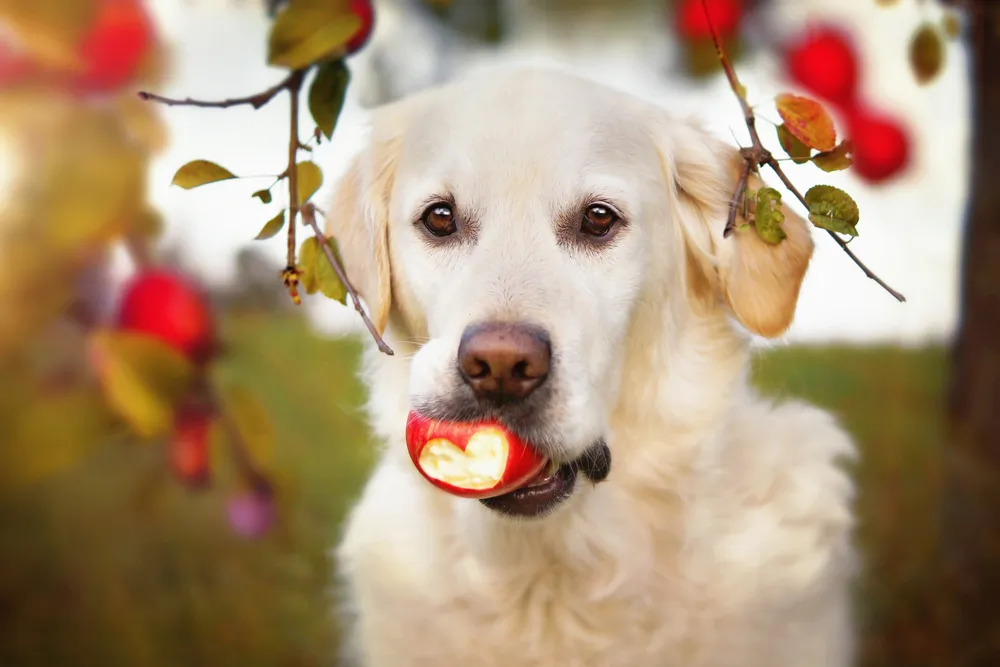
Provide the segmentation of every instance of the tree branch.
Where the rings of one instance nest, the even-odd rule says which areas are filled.
[[[214,101],[197,100],[192,98],[178,99],[169,98],[144,91],[137,92],[139,98],[145,101],[151,101],[170,106],[191,106],[203,108],[214,108],[223,109],[238,106],[251,106],[255,109],[259,109],[268,103],[282,91],[291,88],[295,79],[299,77],[301,84],[301,72],[295,71],[282,81],[266,90],[251,96]]]
[[[298,191],[297,156],[300,144],[298,132],[299,98],[304,71],[296,71],[288,80],[287,88],[290,95],[290,134],[288,152],[288,165],[287,172],[289,188],[289,212],[287,254],[287,266],[294,270],[296,263],[296,219],[299,208]]]

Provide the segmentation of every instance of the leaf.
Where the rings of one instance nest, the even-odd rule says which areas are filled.
[[[788,94],[781,94],[776,97],[776,106],[789,132],[809,147],[821,151],[830,151],[836,146],[836,133],[832,118],[821,104],[809,98]]]
[[[298,265],[301,271],[300,280],[300,284],[307,294],[313,294],[319,291],[319,284],[316,271],[316,257],[320,253],[318,239],[314,236],[310,236],[302,242],[299,250]]]
[[[147,208],[139,213],[133,221],[131,231],[141,237],[153,239],[158,237],[163,231],[164,225],[163,218],[157,211]]]
[[[350,78],[350,73],[342,58],[320,66],[310,89],[308,102],[311,115],[318,128],[329,140],[332,136],[338,119],[343,107]]]
[[[319,166],[315,163],[311,161],[305,161],[296,165],[298,202],[299,206],[307,202],[312,195],[320,188],[323,182],[323,173]]]
[[[911,68],[918,83],[922,85],[926,84],[933,80],[941,71],[944,59],[944,45],[940,33],[936,27],[928,21],[920,26],[911,39],[909,51],[909,59]]]
[[[961,24],[957,13],[953,11],[946,11],[942,18],[942,28],[946,36],[950,39],[957,39],[961,34]]]
[[[351,9],[349,0],[291,0],[275,18],[268,36],[268,65],[293,69],[303,69],[343,49],[346,44],[362,25],[362,21]]]
[[[91,358],[109,406],[141,437],[150,438],[165,435],[172,428],[174,407],[191,387],[195,377],[195,369],[187,359],[158,339],[138,333],[106,330],[97,330],[90,341]]]
[[[763,187],[758,190],[754,226],[759,237],[768,244],[777,245],[786,238],[786,234],[782,227],[785,217],[781,207],[781,194],[773,188]]]
[[[173,178],[172,185],[177,185],[185,189],[191,189],[206,184],[236,178],[233,173],[217,164],[206,160],[193,160],[179,168]]]
[[[347,293],[346,288],[328,259],[325,252],[317,248],[315,263],[315,273],[320,291],[326,296],[345,305]],[[336,240],[331,237],[324,241],[332,251],[340,266],[343,267],[343,263]]]
[[[830,231],[857,236],[856,226],[859,221],[859,210],[855,201],[844,191],[829,185],[817,185],[807,191],[804,198],[809,209],[809,218],[816,226]]]
[[[254,393],[239,385],[228,384],[220,387],[219,393],[225,415],[238,433],[246,452],[256,466],[263,468],[269,467],[273,458],[273,447],[274,435],[272,426],[265,409]]]
[[[269,189],[264,189],[253,193],[252,197],[258,198],[262,203],[267,204],[271,203],[272,199],[272,195]]]
[[[285,211],[283,208],[276,216],[266,223],[255,238],[255,240],[264,240],[269,239],[277,235],[285,226]]]
[[[776,127],[778,139],[780,144],[790,158],[797,164],[802,164],[809,161],[809,157],[811,154],[811,148],[807,146],[788,130],[785,124],[781,124]]]
[[[834,150],[826,152],[820,153],[812,157],[812,162],[818,167],[826,172],[833,172],[849,168],[854,163],[850,156],[853,151],[853,145],[851,141],[845,140],[840,143]]]

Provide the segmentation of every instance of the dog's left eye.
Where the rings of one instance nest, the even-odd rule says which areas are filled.
[[[619,221],[619,217],[613,209],[605,204],[596,203],[588,206],[584,214],[581,227],[582,231],[592,236],[598,237],[602,237],[608,234],[611,230]]]

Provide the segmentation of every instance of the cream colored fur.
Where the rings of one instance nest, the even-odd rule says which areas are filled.
[[[327,210],[351,276],[396,355],[382,356],[370,342],[362,374],[369,387],[370,424],[384,445],[379,462],[348,520],[337,555],[347,663],[372,667],[584,667],[842,667],[852,663],[853,647],[849,588],[856,564],[851,542],[853,486],[838,464],[854,452],[851,440],[827,413],[804,403],[763,401],[748,384],[749,332],[779,335],[788,327],[812,249],[808,224],[786,209],[786,242],[770,247],[747,228],[724,240],[722,232],[739,165],[736,151],[696,126],[637,99],[557,71],[518,70],[480,75],[409,97],[375,113],[369,148],[358,157]],[[565,435],[566,457],[576,456],[596,435],[607,435],[613,472],[596,487],[581,476],[573,497],[544,519],[515,521],[496,515],[476,501],[456,499],[435,489],[417,474],[404,451],[404,423],[412,399],[450,388],[458,336],[467,324],[489,318],[528,319],[549,328],[556,355],[554,406],[547,418]],[[553,228],[558,210],[595,191],[627,206],[631,218],[611,247],[587,254],[558,246]],[[413,220],[425,198],[447,189],[477,222],[475,243],[428,247]]]

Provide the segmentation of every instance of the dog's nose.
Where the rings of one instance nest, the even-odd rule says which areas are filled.
[[[458,351],[458,365],[464,380],[477,396],[500,404],[523,399],[544,382],[550,370],[551,346],[548,334],[542,329],[524,324],[510,323],[487,323],[469,326],[463,334]]]

